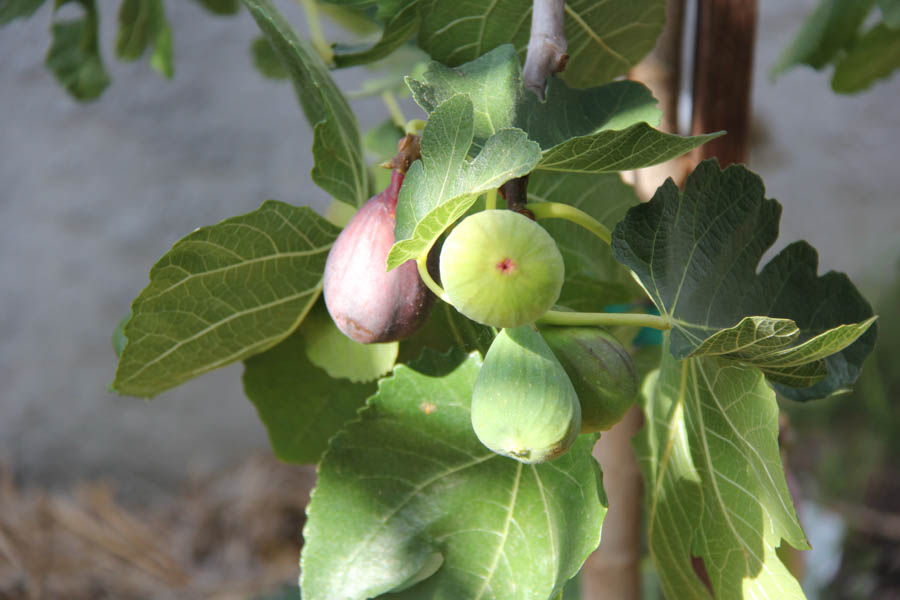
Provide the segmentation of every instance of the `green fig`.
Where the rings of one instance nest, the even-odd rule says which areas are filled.
[[[632,359],[615,337],[603,329],[595,327],[546,327],[541,329],[541,334],[567,373],[578,395],[582,412],[581,433],[588,433],[606,430],[620,421],[633,402],[638,391],[638,384]]]
[[[440,269],[441,281],[449,301],[464,315],[477,322],[496,327],[514,327],[533,322],[550,309],[559,297],[564,277],[564,266],[562,256],[553,239],[542,227],[527,217],[509,210],[485,210],[467,217],[454,228],[445,240],[440,257]]]
[[[576,392],[561,364],[536,329],[529,325],[501,330],[491,344],[475,383],[471,407],[472,426],[481,443],[495,452],[528,464],[546,462],[563,454],[571,447],[580,430],[581,412]]]

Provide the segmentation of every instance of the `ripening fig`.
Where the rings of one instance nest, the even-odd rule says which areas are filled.
[[[433,304],[434,297],[419,276],[415,260],[410,260],[390,271],[385,270],[387,255],[394,242],[394,231],[397,198],[405,174],[399,169],[395,169],[388,188],[364,204],[337,238],[328,255],[323,277],[323,294],[328,311],[337,326],[345,335],[361,343],[380,343],[400,340],[414,333],[425,320]]]
[[[475,321],[495,327],[514,327],[533,322],[550,309],[559,297],[564,277],[563,259],[552,237],[539,225],[527,217],[509,210],[486,210],[467,217],[454,228],[445,241],[440,256],[440,275],[448,300],[463,314]]]
[[[475,382],[471,406],[471,418],[474,431],[482,443],[495,452],[528,464],[546,462],[566,452],[574,442],[580,430],[581,412],[576,392],[564,369],[542,337],[530,324],[502,330],[492,342]]]
[[[633,363],[631,357],[614,336],[599,327],[543,327],[541,334],[567,373],[578,395],[582,412],[581,433],[589,433],[607,430],[620,421],[633,403],[638,391],[638,384]]]

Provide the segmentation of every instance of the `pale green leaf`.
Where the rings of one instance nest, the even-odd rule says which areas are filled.
[[[474,134],[472,101],[460,94],[449,98],[434,110],[424,130],[421,142],[422,158],[410,167],[399,196],[397,207],[396,241],[388,256],[388,268],[393,268],[424,253],[443,231],[467,211],[480,193],[496,188],[508,180],[530,172],[540,157],[538,145],[528,140],[524,132],[516,129],[502,129],[488,139],[480,153],[470,161],[466,159]]]
[[[878,0],[878,5],[881,11],[884,23],[891,28],[896,28],[900,27],[900,0]]]
[[[653,48],[665,22],[665,0],[608,0],[602,3],[591,0],[569,0],[565,5],[565,31],[568,41],[569,62],[562,76],[571,86],[584,87],[605,83],[625,73]],[[419,36],[419,45],[436,60],[452,67],[474,59],[503,44],[511,43],[523,61],[528,41],[531,21],[531,0],[498,0],[488,3],[477,0],[461,0],[453,2],[425,0],[422,5],[423,21]]]
[[[33,14],[46,0],[0,0],[0,25],[5,24],[16,18],[26,18]]]
[[[334,379],[307,360],[303,338],[304,322],[299,330],[271,349],[246,360],[243,383],[245,393],[256,408],[261,422],[265,425],[275,456],[284,461],[294,463],[317,463],[329,440],[347,422],[355,418],[357,411],[376,390],[375,383],[353,383],[345,379]]]
[[[295,329],[318,297],[327,254],[339,230],[307,207],[298,208],[275,201],[267,201],[258,210],[195,231],[175,244],[150,271],[150,283],[132,303],[132,315],[123,332],[127,339],[112,386],[118,393],[147,397],[155,395],[200,374],[263,351],[281,341]]]
[[[84,14],[80,18],[54,22],[51,29],[53,40],[44,63],[54,74],[59,83],[78,101],[89,101],[97,98],[109,84],[110,80],[104,67],[98,44],[99,16],[94,0],[57,0],[55,10],[68,3],[75,2],[82,7]]]
[[[485,140],[502,129],[515,126],[516,107],[522,91],[521,70],[514,48],[507,43],[472,61],[454,68],[447,67],[436,61],[430,62],[421,80],[407,78],[407,83],[417,104],[430,115],[441,103],[458,94],[465,94],[473,104],[474,116],[474,137],[476,147],[481,147]]]
[[[882,23],[865,33],[862,37],[836,65],[831,84],[834,91],[838,93],[849,94],[861,91],[869,87],[878,80],[890,77],[900,66],[900,28],[893,29]]]
[[[530,466],[496,455],[481,445],[471,428],[469,407],[475,379],[482,362],[476,356],[455,355],[418,363],[417,370],[399,365],[355,420],[332,440],[319,466],[319,479],[308,509],[301,566],[301,584],[304,600],[364,599],[395,590],[425,576],[423,581],[391,597],[412,600],[459,598],[549,599],[560,592],[598,543],[604,513],[599,469],[590,452],[596,437],[583,435],[569,452],[553,462]]]
[[[540,223],[554,238],[565,262],[565,282],[558,303],[570,309],[586,312],[601,312],[609,305],[629,302],[643,294],[632,278],[629,271],[615,260],[608,244],[581,226],[570,221],[558,219],[545,219]],[[628,209],[639,201],[632,187],[624,183],[618,174],[597,174],[551,173],[537,171],[529,177],[528,202],[556,202],[570,204],[587,213],[611,229],[624,217]]]
[[[635,272],[662,315],[672,319],[671,350],[678,359],[688,356],[719,330],[732,328],[749,316],[792,319],[800,331],[797,341],[804,342],[837,327],[856,323],[860,325],[828,334],[811,345],[787,352],[795,359],[821,360],[821,353],[806,353],[824,340],[823,348],[831,353],[855,335],[863,334],[855,342],[826,358],[827,377],[815,385],[801,389],[779,386],[778,391],[798,401],[824,397],[856,381],[862,362],[874,345],[875,328],[864,322],[872,317],[872,309],[845,275],[832,272],[818,277],[816,251],[804,242],[791,243],[757,273],[761,258],[777,237],[781,206],[774,200],[766,199],[761,179],[743,166],[733,165],[722,171],[714,160],[702,162],[688,178],[682,193],[671,180],[661,186],[649,203],[633,207],[613,232],[613,251],[616,258]],[[803,371],[793,374],[808,379],[811,372]]]
[[[680,362],[664,350],[661,371],[647,379],[644,392],[645,425],[634,443],[645,481],[648,543],[667,598],[690,599],[711,597],[692,567],[692,556],[702,559],[716,598],[777,599],[804,598],[800,586],[774,552],[783,539],[799,550],[810,547],[799,524],[786,483],[778,445],[778,406],[774,394],[758,370],[714,357],[690,358]]]
[[[255,38],[251,45],[251,53],[254,65],[258,71],[268,78],[273,79],[285,79],[289,78],[289,74],[287,70],[279,59],[265,35]]]
[[[381,38],[374,44],[367,46],[350,46],[338,44],[334,48],[334,65],[339,68],[370,63],[381,59],[387,56],[410,39],[417,32],[420,22],[419,6],[417,1],[409,1],[403,3],[399,10],[388,18],[384,24]]]
[[[851,46],[857,38],[859,29],[874,4],[875,0],[822,0],[809,15],[793,41],[782,53],[772,71],[773,77],[797,65],[805,64],[819,70],[835,59],[839,52]]]
[[[335,198],[353,206],[360,206],[368,198],[367,175],[356,117],[319,56],[299,37],[269,0],[243,0],[245,4],[290,76],[307,119],[314,129],[313,154],[316,163],[311,174],[314,182]]]
[[[353,382],[364,382],[373,381],[386,374],[393,368],[398,352],[399,342],[368,344],[362,344],[349,338],[338,329],[326,310],[324,304],[319,302],[304,320],[301,330],[308,361],[327,372],[330,377],[347,379]]]

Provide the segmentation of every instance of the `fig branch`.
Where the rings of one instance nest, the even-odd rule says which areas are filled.
[[[536,219],[543,219],[556,218],[568,220],[577,224],[583,227],[597,236],[607,244],[611,244],[611,232],[607,227],[586,213],[575,207],[566,204],[551,202],[525,203],[525,208],[533,214]]]
[[[564,70],[568,57],[567,50],[567,41],[564,30],[565,0],[533,0],[531,28],[526,60],[523,70],[523,81],[526,88],[531,90],[543,101],[545,97],[546,80],[551,75]]]

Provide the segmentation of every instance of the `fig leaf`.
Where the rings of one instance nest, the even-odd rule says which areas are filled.
[[[392,598],[400,599],[493,597],[544,600],[558,594],[598,543],[605,510],[599,467],[590,453],[597,436],[580,436],[569,452],[549,464],[527,465],[498,455],[484,448],[471,429],[470,402],[481,362],[477,355],[454,354],[442,356],[426,352],[413,368],[399,364],[355,420],[332,439],[318,469],[318,482],[308,508],[301,565],[301,591],[305,600],[362,599],[380,595],[438,570]],[[437,566],[436,552],[444,557]]]
[[[671,180],[661,186],[649,203],[633,207],[613,232],[613,256],[634,271],[661,313],[672,319],[670,350],[676,358],[719,353],[736,361],[749,362],[767,372],[780,393],[799,401],[825,397],[850,385],[857,379],[862,362],[873,348],[876,334],[871,307],[845,275],[833,272],[817,276],[817,252],[803,241],[788,245],[757,273],[759,261],[777,237],[781,207],[774,199],[766,199],[761,178],[738,164],[721,171],[714,160],[703,161],[688,178],[682,193]],[[820,367],[803,367],[823,360],[827,374],[816,383]],[[799,330],[794,337],[778,334],[785,325]],[[744,317],[769,317],[746,321]]]

